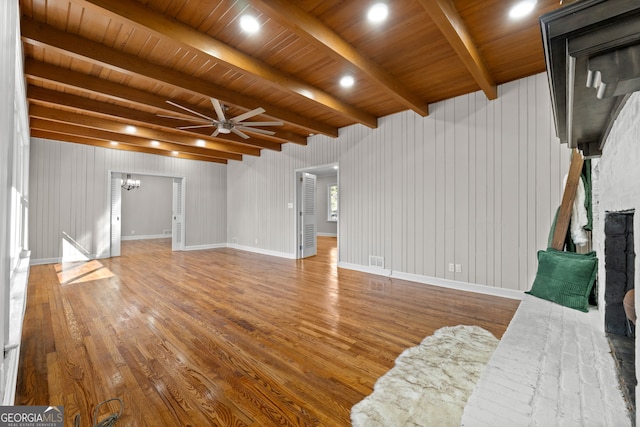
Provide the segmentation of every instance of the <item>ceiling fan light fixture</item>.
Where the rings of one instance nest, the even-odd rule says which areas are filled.
[[[188,130],[200,128],[214,127],[215,131],[210,135],[215,137],[221,134],[227,134],[234,133],[244,139],[249,139],[248,135],[242,132],[243,130],[255,133],[274,136],[275,132],[257,128],[256,126],[281,126],[285,123],[281,121],[257,121],[251,122],[246,120],[265,112],[264,108],[258,107],[231,118],[225,117],[225,108],[218,99],[210,98],[212,106],[216,114],[217,118],[209,116],[169,100],[166,102],[189,113],[195,117],[188,119],[175,116],[161,116],[163,117],[181,120],[195,121],[197,124],[185,126],[179,126],[178,129],[183,130]],[[205,145],[204,140],[196,140],[196,145],[201,146]]]

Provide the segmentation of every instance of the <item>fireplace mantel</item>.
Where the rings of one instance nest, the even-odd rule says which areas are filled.
[[[587,158],[601,155],[603,145],[609,130],[618,113],[632,92],[640,90],[640,0],[580,0],[540,17],[541,28],[557,136],[571,148],[579,148]]]

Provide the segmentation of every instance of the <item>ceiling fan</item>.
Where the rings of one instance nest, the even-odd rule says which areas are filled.
[[[265,112],[263,108],[259,107],[229,119],[225,117],[223,106],[218,99],[210,98],[214,109],[217,115],[217,119],[208,116],[178,104],[170,100],[166,101],[169,104],[186,111],[196,116],[192,118],[187,118],[165,115],[157,115],[161,117],[194,122],[198,124],[177,127],[182,130],[210,127],[216,127],[211,136],[216,136],[220,134],[226,134],[233,133],[245,139],[250,137],[244,131],[267,135],[274,135],[275,132],[257,128],[255,126],[280,126],[284,123],[280,121],[254,122],[246,122],[245,120]]]

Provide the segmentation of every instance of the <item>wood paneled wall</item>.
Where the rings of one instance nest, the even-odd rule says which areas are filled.
[[[537,268],[536,251],[545,248],[552,218],[561,199],[561,183],[569,163],[569,150],[558,142],[555,134],[546,75],[541,74],[500,86],[498,100],[490,101],[480,92],[430,105],[431,114],[423,118],[410,111],[382,118],[376,130],[357,125],[342,129],[337,139],[320,136],[310,137],[308,147],[285,145],[281,153],[264,152],[261,157],[228,164],[228,240],[237,239],[239,245],[291,255],[295,253],[295,211],[287,206],[295,201],[295,170],[335,162],[340,164],[340,192],[339,257],[342,266],[368,266],[369,255],[383,256],[386,270],[517,290],[529,289]],[[461,272],[449,272],[449,263],[460,264]]]
[[[109,251],[109,225],[108,177],[109,171],[115,171],[164,176],[185,177],[185,181],[186,247],[222,244],[226,243],[226,171],[224,165],[108,149],[33,138],[31,145],[31,171],[30,192],[31,196],[30,235],[33,262],[52,262],[62,258],[63,243],[70,238],[81,250],[93,257],[105,257]]]

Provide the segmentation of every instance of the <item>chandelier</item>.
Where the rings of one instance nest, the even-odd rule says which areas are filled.
[[[131,174],[127,174],[125,179],[121,179],[121,187],[127,191],[141,187],[140,186],[140,180],[138,179],[132,179]]]

